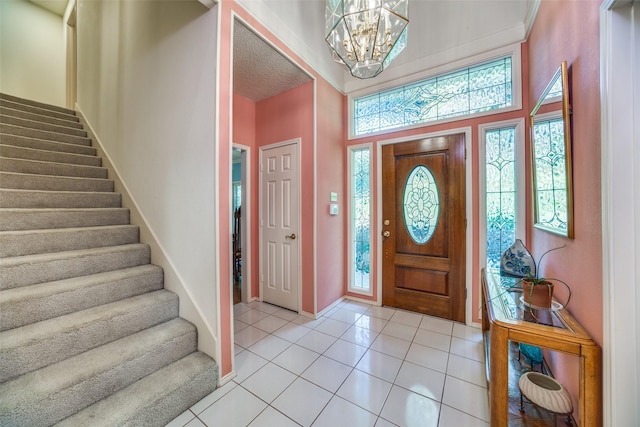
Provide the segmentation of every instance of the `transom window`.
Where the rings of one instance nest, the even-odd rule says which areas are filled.
[[[354,134],[360,136],[439,120],[485,112],[513,106],[512,58],[509,56],[467,68],[444,74],[414,83],[405,85],[355,99],[353,112]]]

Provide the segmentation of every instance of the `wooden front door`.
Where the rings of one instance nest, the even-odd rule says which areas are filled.
[[[465,318],[466,285],[465,280],[466,231],[465,206],[465,153],[464,134],[460,134],[382,146],[383,186],[383,246],[383,304],[395,307],[463,322]]]

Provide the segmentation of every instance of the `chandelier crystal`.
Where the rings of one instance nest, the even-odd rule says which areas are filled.
[[[408,0],[326,0],[326,40],[332,50],[333,60],[346,65],[353,76],[361,79],[375,77],[403,50],[407,43],[408,19]]]

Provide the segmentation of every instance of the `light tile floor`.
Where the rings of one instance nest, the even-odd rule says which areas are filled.
[[[290,426],[365,427],[411,426],[424,427],[465,427],[488,426],[489,414],[485,376],[485,367],[481,330],[438,318],[382,307],[375,307],[350,301],[344,301],[316,320],[261,302],[234,305],[235,324],[235,359],[236,377],[203,399],[170,423],[171,427],[214,427],[286,427]]]

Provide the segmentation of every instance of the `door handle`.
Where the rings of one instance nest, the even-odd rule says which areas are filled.
[[[386,230],[388,231],[385,231],[382,233],[383,237],[387,238],[390,237],[390,231]]]
[[[292,235],[286,235],[285,238],[293,240],[295,240],[297,237],[295,233],[290,234]]]

